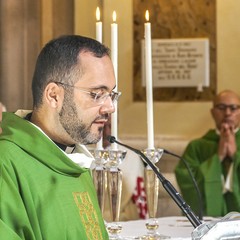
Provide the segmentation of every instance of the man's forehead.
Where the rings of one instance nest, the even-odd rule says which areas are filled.
[[[225,93],[221,94],[215,98],[214,104],[225,103],[240,103],[240,101],[239,97],[235,94],[231,92],[227,93]]]

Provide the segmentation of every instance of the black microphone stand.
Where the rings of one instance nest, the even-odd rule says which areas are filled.
[[[109,135],[108,140],[111,143],[117,142],[116,143],[125,147],[133,151],[142,157],[145,162],[150,166],[157,176],[162,184],[162,185],[164,188],[175,202],[183,212],[186,216],[193,226],[195,228],[202,224],[198,217],[197,217],[191,209],[189,205],[188,206],[182,197],[177,191],[171,183],[159,172],[157,168],[141,151],[136,149],[117,141],[115,137]]]

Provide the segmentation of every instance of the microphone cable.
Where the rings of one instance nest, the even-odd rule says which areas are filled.
[[[194,177],[190,167],[187,161],[183,158],[176,154],[169,151],[165,149],[163,149],[163,152],[169,155],[173,156],[177,158],[181,161],[183,161],[184,164],[193,183],[196,190],[199,203],[199,211],[198,216],[201,221],[203,218],[203,207],[202,196],[197,183],[195,177]]]

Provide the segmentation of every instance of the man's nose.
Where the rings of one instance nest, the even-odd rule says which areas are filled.
[[[232,111],[230,107],[226,107],[225,111],[223,112],[227,115],[233,114],[232,113]]]
[[[114,112],[115,112],[115,106],[111,98],[112,97],[108,97],[104,103],[101,107],[100,110],[101,114],[106,114],[106,113],[110,114]]]

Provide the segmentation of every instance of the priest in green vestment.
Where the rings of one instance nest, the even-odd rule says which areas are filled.
[[[84,145],[98,142],[102,135],[103,127],[109,115],[115,111],[114,103],[118,98],[119,94],[114,91],[116,84],[113,67],[108,48],[93,39],[75,35],[61,36],[47,43],[40,53],[38,57],[32,82],[33,104],[33,111],[20,110],[15,113],[3,113],[2,131],[0,138],[0,239],[13,240],[86,240],[90,239],[97,240],[109,239],[99,206],[91,175],[90,168],[93,158]]]
[[[201,194],[202,202],[202,209],[200,209],[201,205],[195,188],[183,161],[179,162],[175,170],[177,181],[184,199],[187,203],[193,209],[195,213],[200,213],[202,211],[204,216],[223,216],[232,211],[240,212],[240,133],[239,129],[240,117],[240,97],[235,92],[228,90],[224,90],[217,95],[214,99],[211,113],[216,125],[216,129],[209,130],[203,137],[194,140],[189,143],[182,157],[188,164],[196,180]]]

